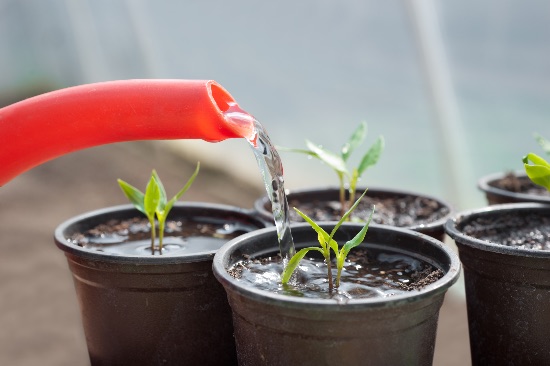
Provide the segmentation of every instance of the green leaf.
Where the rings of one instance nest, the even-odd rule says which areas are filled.
[[[344,161],[347,161],[349,157],[352,153],[364,140],[367,134],[367,126],[366,122],[361,122],[361,123],[351,136],[347,143],[344,144],[341,150],[341,156]]]
[[[375,210],[374,206],[373,209],[370,214],[369,218],[361,230],[354,238],[347,242],[346,243],[342,248],[339,258],[342,257],[342,261],[346,258],[350,250],[359,245],[362,243],[365,237],[367,232]]]
[[[330,167],[337,172],[344,174],[348,174],[346,165],[344,160],[339,156],[330,151],[323,148],[314,144],[310,141],[306,139],[306,144],[309,149],[316,155],[316,157],[322,161]]]
[[[294,209],[305,221],[309,223],[312,228],[320,235],[324,238],[325,242],[329,243],[329,234],[324,230],[316,223],[305,214],[295,207]]]
[[[161,180],[156,171],[157,170],[153,170],[152,173],[152,178],[154,179],[159,190],[159,202],[157,207],[157,211],[163,211],[165,206],[167,202],[167,197],[166,192]]]
[[[308,247],[302,249],[295,254],[289,261],[283,272],[282,277],[282,284],[287,284],[290,279],[293,273],[298,266],[300,261],[304,258],[307,253],[312,250],[323,252],[320,248],[316,247]]]
[[[538,155],[530,153],[523,158],[524,166],[526,173],[533,183],[545,187],[550,192],[550,164]],[[534,164],[535,165],[531,165],[530,162]]]
[[[371,166],[375,165],[379,159],[381,154],[384,147],[384,140],[382,136],[379,136],[375,142],[363,157],[357,169],[358,171],[358,176],[361,176],[366,169]]]
[[[152,175],[147,185],[145,194],[144,203],[144,209],[147,216],[154,216],[159,204],[160,200],[160,190],[158,185],[153,175]]]
[[[550,164],[543,158],[533,153],[530,153],[524,157],[523,160],[524,164],[527,164],[532,163],[533,165],[537,165],[544,166],[550,168]]]
[[[142,213],[146,214],[144,206],[144,194],[138,189],[124,181],[118,178],[118,183],[122,190],[125,195],[134,206]]]

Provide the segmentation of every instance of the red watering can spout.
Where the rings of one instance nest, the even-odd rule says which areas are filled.
[[[215,81],[195,80],[125,80],[83,85],[60,90],[33,97],[0,109],[0,186],[22,173],[46,161],[77,150],[110,143],[139,140],[174,139],[201,139],[214,142],[237,137],[250,138],[254,133],[253,117],[242,111],[229,93]],[[236,110],[240,111],[239,118],[231,118]]]

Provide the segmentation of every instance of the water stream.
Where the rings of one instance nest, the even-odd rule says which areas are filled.
[[[254,130],[252,135],[246,137],[251,146],[261,172],[266,190],[272,204],[272,210],[277,231],[280,251],[281,256],[285,264],[295,253],[294,243],[290,229],[289,209],[285,192],[283,174],[283,166],[279,155],[262,125],[253,117],[239,108],[237,104],[231,103],[229,109],[225,112],[225,116],[230,119],[237,122],[241,120],[249,121],[253,118]]]

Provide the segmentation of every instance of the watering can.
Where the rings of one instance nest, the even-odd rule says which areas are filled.
[[[40,164],[65,154],[82,149],[105,144],[126,141],[172,139],[201,139],[213,142],[239,137],[252,138],[254,131],[253,117],[241,110],[233,98],[221,85],[211,80],[148,80],[111,81],[77,86],[51,92],[27,99],[0,109],[0,187],[22,173]]]

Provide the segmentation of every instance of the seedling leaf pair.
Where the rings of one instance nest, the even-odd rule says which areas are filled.
[[[123,192],[132,204],[141,212],[145,214],[149,221],[151,228],[151,249],[154,253],[155,243],[155,215],[159,225],[159,251],[162,253],[164,230],[167,217],[174,205],[179,199],[190,187],[198,174],[200,167],[200,163],[197,163],[196,169],[191,177],[184,186],[175,196],[168,200],[166,192],[160,178],[155,170],[152,171],[151,177],[146,187],[145,194],[133,186],[118,178],[118,182]]]

